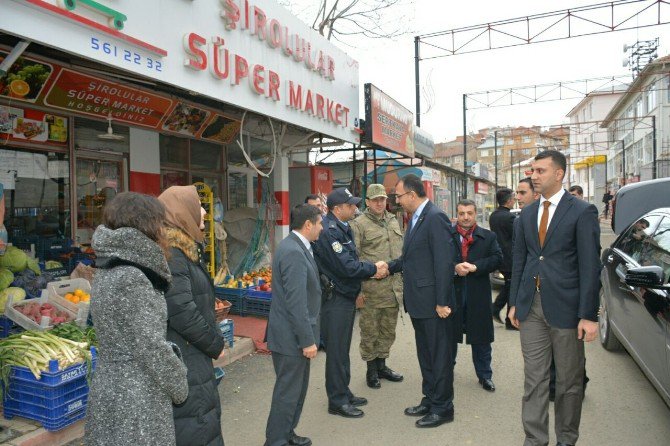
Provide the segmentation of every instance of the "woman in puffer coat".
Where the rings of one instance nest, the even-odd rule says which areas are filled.
[[[167,308],[163,294],[170,284],[170,275],[163,248],[164,243],[163,228],[165,213],[163,206],[156,198],[136,193],[128,192],[119,194],[106,206],[103,217],[104,223],[95,230],[92,243],[97,255],[97,270],[92,286],[91,310],[99,342],[99,355],[89,394],[85,432],[85,444],[91,446],[133,446],[146,445],[165,446],[176,445],[171,404],[184,402],[187,398],[188,388],[186,368],[166,339]]]
[[[219,446],[224,444],[221,428],[221,406],[212,361],[223,355],[224,340],[215,318],[215,298],[213,285],[210,277],[202,263],[202,248],[205,210],[201,207],[195,186],[173,186],[164,191],[158,198],[166,207],[166,234],[170,250],[169,266],[173,279],[171,289],[165,294],[168,310],[168,326],[167,339],[178,345],[188,370],[189,396],[185,403],[173,407],[177,445],[192,446]]]

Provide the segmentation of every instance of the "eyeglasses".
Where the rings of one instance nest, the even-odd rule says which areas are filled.
[[[395,200],[398,201],[401,197],[406,195],[412,192],[413,191],[407,191],[409,192],[404,192],[406,193],[396,195]]]

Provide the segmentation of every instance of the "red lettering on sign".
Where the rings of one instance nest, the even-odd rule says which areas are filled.
[[[263,75],[265,70],[262,65],[255,65],[253,69],[253,75],[251,79],[252,90],[256,93],[260,95],[265,93],[263,84],[264,84],[265,79]]]
[[[284,27],[283,37],[282,42],[282,46],[284,54],[288,56],[290,56],[294,53],[290,47],[290,37],[288,27]]]
[[[317,117],[324,118],[324,98],[321,94],[316,94],[316,111]]]
[[[233,85],[239,85],[242,79],[248,76],[248,64],[245,58],[235,54],[235,75],[232,80]]]
[[[229,72],[229,53],[228,49],[224,48],[225,40],[219,37],[212,38],[213,44],[213,49],[211,71],[210,71],[213,76],[219,79],[227,79]]]
[[[306,112],[310,112],[313,116],[314,114],[314,108],[311,90],[307,90],[304,111]]]
[[[267,96],[277,101],[281,100],[280,99],[279,91],[280,83],[280,79],[278,74],[270,70],[269,73],[268,85],[268,89]]]
[[[294,88],[294,84],[293,81],[289,81],[288,85],[289,93],[288,92],[289,100],[289,106],[293,108],[298,108],[296,109],[302,110],[302,89],[301,85],[297,85],[297,88]]]
[[[223,5],[223,9],[220,14],[224,20],[226,29],[231,30],[236,28],[241,16],[239,7],[237,5],[234,0],[222,0]]]
[[[340,125],[342,124],[341,113],[342,115],[342,105],[338,103],[337,102],[335,109],[335,122]]]
[[[204,46],[207,42],[205,38],[195,33],[191,33],[184,36],[183,44],[184,43],[185,50],[191,57],[187,58],[184,62],[185,65],[195,70],[204,70],[207,65],[207,55],[200,47]]]
[[[319,51],[317,67],[316,68],[320,75],[325,76],[326,70],[324,56],[322,52],[323,51]]]
[[[254,29],[253,34],[257,34],[260,40],[266,40],[266,29],[265,27],[267,22],[267,18],[263,10],[255,6],[253,7],[254,17]]]
[[[332,57],[328,57],[328,66],[326,78],[332,80],[336,79],[335,78],[335,73],[334,75],[335,69],[335,63],[333,58]]]
[[[346,107],[342,106],[342,108],[344,112],[344,121],[341,125],[345,126],[343,127],[348,127],[348,115],[349,109]]]
[[[275,48],[280,47],[282,40],[282,29],[281,25],[277,19],[271,19],[269,27],[269,36],[268,43],[270,47]]]

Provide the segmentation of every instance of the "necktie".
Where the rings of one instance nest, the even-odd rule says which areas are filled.
[[[551,202],[547,200],[543,202],[544,209],[541,218],[540,222],[539,235],[539,242],[541,247],[543,247],[545,241],[547,230],[549,213],[549,209]]]
[[[418,212],[415,212],[412,218],[411,222],[410,233],[414,230],[415,227],[418,220],[418,216],[419,216]]]

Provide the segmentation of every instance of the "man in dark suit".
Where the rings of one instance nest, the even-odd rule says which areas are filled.
[[[309,382],[310,360],[316,356],[319,337],[319,315],[322,297],[318,269],[314,259],[310,243],[317,239],[322,229],[322,217],[319,209],[312,205],[302,204],[292,209],[290,227],[292,231],[279,245],[274,255],[273,265],[273,299],[270,311],[267,329],[268,348],[271,352],[276,378],[271,407],[266,430],[266,446],[300,445],[307,446],[313,444],[309,438],[297,436],[295,430],[300,418]]]
[[[578,440],[583,394],[584,364],[584,343],[595,339],[597,331],[601,263],[599,258],[600,246],[600,229],[596,207],[570,195],[562,187],[566,166],[565,156],[558,151],[548,150],[537,155],[533,163],[532,179],[536,192],[541,194],[541,198],[523,209],[515,229],[512,280],[510,298],[510,319],[520,330],[525,376],[522,416],[525,433],[525,446],[548,445],[549,371],[553,353],[556,366],[555,429],[559,446],[574,445]]]
[[[412,217],[405,235],[401,258],[389,262],[389,272],[394,273],[403,272],[403,297],[405,311],[409,313],[415,330],[416,347],[423,380],[422,385],[423,397],[419,405],[405,409],[405,415],[423,417],[416,422],[417,427],[435,427],[454,420],[453,392],[453,313],[457,311],[457,304],[453,291],[454,259],[453,230],[448,216],[428,200],[421,180],[414,175],[406,175],[396,186],[396,200]]]
[[[502,262],[503,256],[496,240],[496,234],[477,225],[476,220],[477,211],[475,202],[471,200],[461,200],[457,206],[457,222],[454,237],[456,251],[455,268],[455,287],[459,308],[455,318],[458,330],[455,336],[456,342],[462,342],[465,333],[467,344],[471,345],[473,363],[478,380],[485,391],[494,392],[495,388],[492,378],[492,349],[491,344],[494,340],[494,333],[491,315],[491,289],[489,274],[496,270]],[[453,355],[456,356],[456,348]]]
[[[503,261],[499,269],[504,278],[504,284],[492,306],[493,319],[501,324],[503,323],[500,317],[500,312],[508,303],[511,279],[512,265],[512,246],[514,222],[517,217],[510,212],[514,205],[514,192],[508,188],[500,188],[496,193],[496,199],[499,207],[491,214],[489,221],[490,228],[495,234],[499,245],[502,251]],[[507,329],[515,329],[506,315],[505,324]]]

